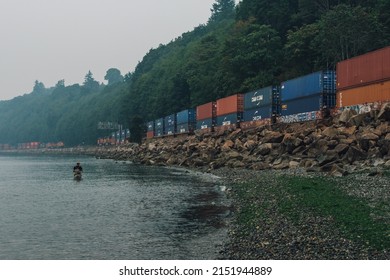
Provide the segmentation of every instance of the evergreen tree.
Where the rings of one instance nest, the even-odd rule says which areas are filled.
[[[216,0],[216,1],[213,5],[211,10],[212,14],[209,20],[209,22],[213,22],[220,21],[226,19],[230,19],[234,17],[235,13],[235,1],[233,0]]]
[[[85,77],[83,85],[83,89],[88,92],[94,92],[98,91],[99,87],[99,83],[93,78],[93,75],[91,71],[87,71],[89,72],[85,75]]]

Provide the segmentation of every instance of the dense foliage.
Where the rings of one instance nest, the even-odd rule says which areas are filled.
[[[105,78],[108,82],[107,86],[102,85],[93,79],[92,73],[86,73],[84,85],[65,86],[64,81],[59,81],[54,88],[46,89],[42,83],[36,81],[33,92],[9,101],[0,102],[0,143],[14,143],[32,141],[64,141],[67,145],[88,144],[95,143],[96,137],[106,132],[97,130],[97,121],[117,121],[128,127],[139,127],[140,120],[149,121],[238,92],[244,92],[277,83],[287,79],[323,69],[335,69],[336,62],[388,45],[390,36],[390,5],[388,0],[282,0],[269,1],[261,0],[243,0],[235,7],[233,0],[216,0],[211,9],[211,15],[207,24],[199,26],[166,44],[150,50],[132,73],[123,77],[117,69],[109,69]]]

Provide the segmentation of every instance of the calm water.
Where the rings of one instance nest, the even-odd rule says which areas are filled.
[[[206,175],[197,174],[180,169],[140,166],[134,164],[89,158],[4,156],[0,155],[0,259],[215,259],[226,232],[223,221],[228,213],[226,201],[216,178]],[[83,181],[73,181],[72,168],[76,161],[80,161],[84,169]]]

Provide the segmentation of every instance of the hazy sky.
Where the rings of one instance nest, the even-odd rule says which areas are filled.
[[[85,74],[90,70],[93,74],[94,78],[100,82],[105,82],[104,77],[109,68],[118,68],[123,75],[133,70],[137,64],[150,49],[158,47],[160,43],[165,44],[197,26],[206,23],[211,14],[210,10],[215,0],[0,0],[0,100],[7,100],[19,95],[31,92],[36,79],[43,83],[47,87],[53,86],[60,80],[65,79],[65,85],[71,85],[75,83],[83,83]]]

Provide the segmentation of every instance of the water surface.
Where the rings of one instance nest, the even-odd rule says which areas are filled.
[[[222,224],[229,213],[226,199],[222,193],[217,179],[210,176],[191,172],[181,169],[144,166],[108,160],[100,160],[87,157],[83,158],[42,156],[0,156],[0,259],[216,259],[226,231]],[[73,181],[72,168],[76,161],[81,161],[84,170],[83,181]]]

